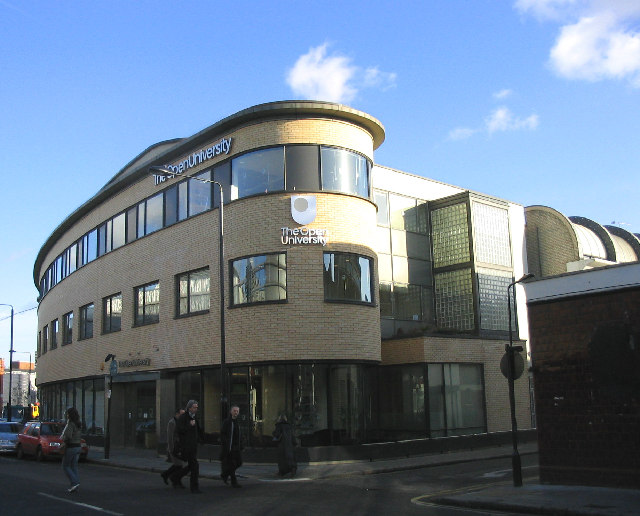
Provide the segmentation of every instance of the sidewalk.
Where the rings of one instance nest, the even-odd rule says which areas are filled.
[[[640,513],[640,490],[603,488],[576,486],[556,486],[527,483],[522,487],[516,488],[509,481],[497,483],[476,489],[426,495],[413,500],[417,505],[448,505],[487,510],[494,510],[543,515],[636,516]],[[350,461],[311,463],[299,463],[295,480],[277,478],[275,464],[244,463],[238,472],[238,477],[251,480],[280,482],[295,481],[309,481],[347,476],[375,474],[466,462],[490,458],[511,457],[511,449],[505,446],[377,461]],[[92,463],[161,473],[168,467],[165,456],[159,456],[155,450],[111,448],[109,459],[104,459],[104,449],[92,446],[88,460]],[[218,461],[200,460],[200,477],[220,481],[220,465]],[[527,443],[519,447],[520,455],[537,453],[537,444]]]

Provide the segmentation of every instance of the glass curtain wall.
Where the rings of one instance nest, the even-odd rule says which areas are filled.
[[[429,229],[429,213],[426,201],[377,190],[374,193],[374,200],[377,206],[376,250],[378,254],[378,266],[382,337],[419,335],[432,330],[434,326],[433,305],[433,281]]]
[[[439,364],[412,364],[374,368],[367,373],[369,395],[367,399],[368,406],[366,412],[368,416],[366,441],[370,442],[472,434],[486,432],[483,375],[482,364]]]
[[[104,378],[88,379],[43,386],[39,390],[39,397],[41,405],[41,420],[64,420],[64,413],[68,407],[75,406],[81,417],[83,435],[103,435],[105,420],[105,403]]]

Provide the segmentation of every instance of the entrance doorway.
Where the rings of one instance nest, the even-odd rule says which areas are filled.
[[[157,448],[156,420],[156,381],[145,381],[125,384],[124,395],[124,445],[129,447],[150,448]]]

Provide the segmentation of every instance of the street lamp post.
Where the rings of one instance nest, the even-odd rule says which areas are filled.
[[[10,342],[9,372],[9,389],[7,409],[7,421],[11,422],[12,420],[11,393],[12,387],[12,367],[13,361],[12,359],[14,351],[13,348],[14,323],[14,309],[12,305],[8,304],[0,304],[0,306],[6,306],[11,308],[11,319]]]
[[[108,397],[107,420],[105,432],[104,453],[104,458],[109,460],[110,450],[110,443],[111,437],[110,433],[111,411],[112,386],[113,380],[113,376],[117,374],[117,362],[115,361],[116,355],[109,353],[105,358],[105,363],[110,361],[109,376]]]
[[[225,315],[224,246],[224,226],[223,222],[224,214],[223,207],[224,203],[223,186],[220,182],[193,176],[182,176],[182,177],[216,185],[219,189],[220,200],[219,207],[219,286],[220,308],[219,320],[220,328],[220,350],[221,384],[221,400],[220,407],[222,420],[226,417],[228,412],[228,383],[226,363],[226,348]],[[162,166],[150,166],[149,173],[153,175],[167,178],[171,178],[177,175],[169,168]]]
[[[509,344],[504,346],[507,354],[509,399],[510,403],[513,451],[512,454],[512,461],[513,483],[515,487],[522,487],[522,482],[521,459],[518,451],[517,428],[517,424],[515,406],[515,400],[514,383],[515,369],[514,354],[523,350],[521,346],[513,347],[511,305],[511,298],[510,289],[518,283],[533,277],[533,274],[526,274],[520,279],[509,284],[507,288],[507,293],[509,328]]]

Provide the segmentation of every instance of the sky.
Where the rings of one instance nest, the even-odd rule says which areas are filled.
[[[386,140],[375,153],[376,163],[529,206],[546,204],[567,216],[578,215],[640,233],[640,0],[572,0],[278,1],[237,1],[93,0],[0,0],[0,158],[4,164],[0,192],[0,303],[14,306],[14,360],[26,361],[35,353],[37,336],[37,291],[33,282],[33,266],[39,250],[57,226],[146,148],[160,141],[189,136],[245,108],[271,101],[305,99],[339,102],[372,115],[386,127]],[[0,305],[0,355],[8,365],[10,342],[10,308]]]

